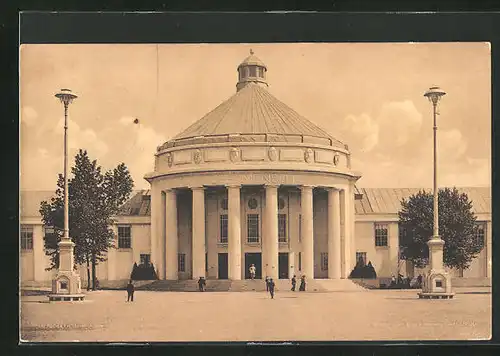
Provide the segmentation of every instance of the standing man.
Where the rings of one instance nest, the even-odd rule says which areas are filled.
[[[135,289],[133,283],[132,285],[132,280],[130,280],[126,288],[127,292],[127,302],[132,301],[133,303],[134,299],[134,291]]]
[[[271,297],[271,299],[274,299],[275,287],[275,283],[271,277],[269,280],[269,290]]]
[[[295,291],[296,287],[296,275],[294,275],[291,281],[292,286],[291,291]]]
[[[255,278],[256,272],[256,268],[254,264],[251,264],[250,268],[249,266],[249,271],[251,279],[254,280]]]
[[[265,278],[266,290],[267,293],[269,290],[269,285],[270,279],[267,275]]]

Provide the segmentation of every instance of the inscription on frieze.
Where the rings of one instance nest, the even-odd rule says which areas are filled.
[[[295,177],[292,175],[288,175],[276,173],[248,173],[243,175],[241,179],[243,184],[267,184],[288,185],[295,184]]]

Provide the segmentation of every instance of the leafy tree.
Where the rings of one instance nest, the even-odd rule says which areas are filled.
[[[438,191],[439,235],[445,242],[443,255],[444,265],[452,268],[467,269],[473,259],[481,250],[484,243],[474,238],[477,230],[476,218],[472,211],[472,203],[465,193],[459,193],[457,189],[444,188]],[[402,207],[399,213],[399,225],[402,230],[400,241],[401,258],[412,262],[417,267],[421,268],[428,264],[429,252],[427,241],[433,236],[433,194],[421,190],[407,199],[403,199],[401,203]]]
[[[114,234],[110,227],[114,222],[112,217],[117,214],[123,203],[129,198],[133,185],[133,181],[127,168],[124,163],[119,164],[116,168],[103,174],[96,160],[91,161],[86,151],[80,149],[75,158],[75,165],[72,169],[73,178],[68,180],[69,202],[69,230],[70,236],[75,244],[74,253],[74,268],[79,264],[86,264],[88,284],[90,287],[90,265],[92,269],[92,290],[96,289],[96,265],[100,262],[105,261],[108,249],[113,247]],[[64,177],[59,173],[55,195],[50,202],[45,201],[41,202],[40,211],[44,224],[53,228],[53,233],[46,234],[44,240],[46,254],[51,257],[51,265],[48,270],[59,267],[59,252],[58,243],[64,234]]]

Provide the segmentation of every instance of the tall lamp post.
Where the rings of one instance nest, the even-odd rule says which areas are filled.
[[[444,269],[443,260],[443,251],[445,242],[439,237],[439,227],[437,175],[437,122],[436,118],[438,114],[437,107],[440,100],[446,93],[440,88],[436,86],[430,88],[424,95],[433,105],[433,197],[433,235],[427,243],[429,248],[429,260],[430,270],[428,274],[424,279],[421,293],[419,293],[419,298],[453,298],[454,294],[451,289],[451,278]]]
[[[64,124],[64,235],[58,244],[59,250],[59,267],[56,275],[52,282],[52,292],[49,296],[49,301],[66,301],[83,300],[84,296],[81,291],[80,275],[73,270],[74,260],[74,244],[71,240],[69,234],[69,205],[68,182],[68,141],[67,137],[68,123],[68,106],[77,96],[68,89],[62,89],[54,95],[64,104],[64,115],[65,119]]]

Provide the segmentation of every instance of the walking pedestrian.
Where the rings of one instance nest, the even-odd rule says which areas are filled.
[[[130,280],[126,288],[127,292],[127,302],[132,301],[133,303],[134,299],[134,290],[135,290],[134,286],[132,282],[132,280]]]
[[[269,280],[269,290],[271,297],[271,299],[274,299],[275,289],[275,283],[271,277]]]
[[[198,281],[199,289],[200,292],[204,292],[205,291],[206,281],[204,277],[200,277]]]
[[[295,291],[296,287],[296,276],[295,274],[291,280],[291,282],[292,286],[291,291]]]
[[[251,279],[254,280],[256,275],[256,268],[254,264],[251,264],[250,268],[249,266],[249,271]]]
[[[299,287],[299,291],[305,291],[306,289],[306,277],[307,276],[303,275],[301,277],[301,282]]]
[[[269,290],[269,279],[270,279],[267,275],[265,278],[266,290],[267,293]]]

